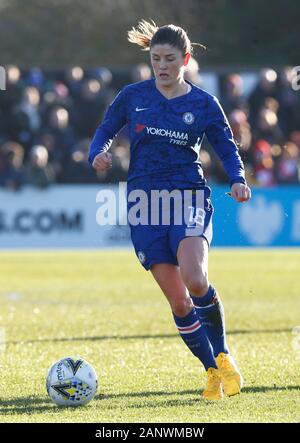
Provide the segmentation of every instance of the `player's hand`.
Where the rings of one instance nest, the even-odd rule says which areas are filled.
[[[232,198],[238,202],[244,202],[248,201],[251,197],[251,190],[247,185],[240,183],[234,183],[231,188],[231,194]]]
[[[111,154],[107,152],[105,152],[98,154],[94,159],[92,165],[96,171],[106,171],[112,167],[112,156]]]

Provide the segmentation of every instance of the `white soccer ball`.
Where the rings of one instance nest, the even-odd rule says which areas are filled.
[[[57,405],[70,406],[81,406],[86,404],[92,400],[97,390],[98,383],[97,379],[97,375],[93,367],[86,361],[80,357],[66,357],[53,364],[49,370],[46,382],[47,391],[50,397]]]

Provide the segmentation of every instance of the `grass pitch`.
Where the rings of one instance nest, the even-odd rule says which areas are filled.
[[[168,304],[150,274],[143,270],[132,251],[70,252],[0,252],[0,422],[155,422],[203,423],[208,422],[300,422],[300,330],[293,329],[300,325],[300,250],[229,250],[212,250],[210,254],[210,280],[218,289],[225,305],[229,346],[239,365],[245,380],[242,395],[207,404],[200,398],[207,379],[203,368],[186,347],[177,333]],[[59,408],[48,399],[45,383],[48,368],[58,359],[73,354],[81,355],[93,365],[99,376],[99,390],[94,400],[87,406],[75,409]]]

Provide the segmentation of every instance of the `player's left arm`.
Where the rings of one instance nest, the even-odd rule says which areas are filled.
[[[210,143],[213,147],[223,164],[225,170],[230,179],[231,192],[230,195],[238,202],[245,202],[251,198],[251,191],[246,181],[244,166],[238,151],[238,148],[234,140],[233,134],[226,116],[219,102],[216,98],[211,96],[208,100],[207,115],[207,121],[205,133]]]

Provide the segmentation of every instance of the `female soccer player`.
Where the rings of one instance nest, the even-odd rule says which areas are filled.
[[[190,217],[177,224],[173,220],[168,224],[159,223],[137,224],[130,221],[131,235],[136,254],[145,269],[150,270],[169,303],[180,335],[193,354],[203,363],[208,375],[207,386],[202,396],[209,401],[223,399],[223,392],[229,396],[241,393],[242,377],[229,351],[226,341],[224,310],[219,296],[208,278],[208,251],[212,236],[212,217],[213,209],[210,199],[211,190],[206,184],[199,159],[199,152],[204,133],[220,158],[230,179],[231,195],[238,203],[250,199],[250,190],[245,181],[244,168],[227,119],[217,99],[184,78],[184,72],[191,56],[193,45],[183,29],[173,25],[159,27],[142,19],[137,28],[133,28],[128,33],[128,40],[149,51],[154,75],[152,79],[128,85],[121,90],[109,108],[91,143],[89,160],[95,169],[101,171],[109,169],[112,165],[111,154],[107,152],[114,137],[124,125],[128,124],[131,146],[131,155],[127,186],[128,214],[134,205],[129,197],[131,191],[142,190],[149,198],[153,190],[172,192],[176,189],[182,196],[186,190],[193,190],[192,204],[188,205]],[[195,191],[202,192],[202,208],[194,198]],[[192,227],[199,229],[192,233]],[[151,212],[152,206],[146,208]]]

